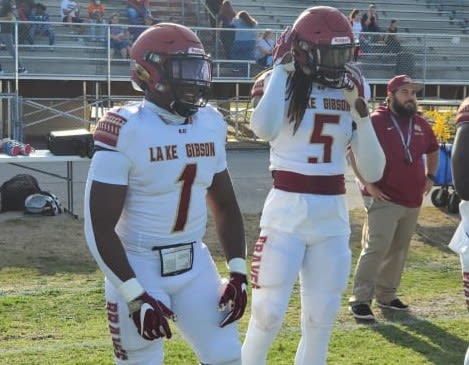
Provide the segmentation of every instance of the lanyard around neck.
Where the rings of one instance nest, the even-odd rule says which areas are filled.
[[[413,162],[412,157],[410,151],[410,145],[412,136],[413,124],[413,117],[409,118],[409,123],[407,133],[407,137],[405,140],[403,132],[398,122],[393,114],[391,114],[391,120],[393,124],[400,136],[405,155],[405,163],[410,165]]]

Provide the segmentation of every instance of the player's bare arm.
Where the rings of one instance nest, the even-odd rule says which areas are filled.
[[[426,169],[427,175],[435,175],[439,164],[439,150],[437,150],[426,155]],[[424,192],[426,196],[430,192],[433,187],[434,184],[432,179],[428,178],[427,179]]]
[[[115,227],[120,217],[125,199],[127,190],[127,186],[121,185],[108,184],[97,181],[93,181],[91,186],[90,197],[90,208],[91,222],[98,223],[92,226],[98,251],[105,264],[111,269],[118,278],[124,282],[135,277],[135,274],[129,264],[123,247],[119,238],[115,232]]]
[[[218,236],[223,247],[227,261],[229,261],[234,258],[246,258],[246,252],[245,235],[241,212],[237,202],[229,173],[227,169],[214,175],[212,184],[208,190],[207,197],[208,204],[213,214],[216,226]]]
[[[213,214],[215,221],[217,233],[226,255],[230,276],[229,280],[219,301],[219,310],[228,312],[219,324],[222,328],[240,319],[244,314],[247,303],[247,275],[245,258],[246,254],[245,235],[241,212],[237,203],[230,176],[228,170],[227,169],[214,175],[212,184],[208,190],[207,197],[208,204]]]

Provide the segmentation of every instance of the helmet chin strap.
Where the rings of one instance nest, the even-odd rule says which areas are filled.
[[[174,95],[170,98],[168,98],[168,94],[152,93],[146,93],[146,98],[157,106],[157,113],[166,124],[171,125],[181,125],[185,123],[187,118],[193,115],[197,111],[196,107],[181,102],[175,99]],[[164,96],[166,96],[166,100],[162,101]],[[174,99],[171,101],[167,100],[169,99]]]
[[[176,100],[172,102],[170,106],[173,111],[177,114],[185,119],[193,115],[197,112],[198,108],[198,107],[182,102],[178,100]]]

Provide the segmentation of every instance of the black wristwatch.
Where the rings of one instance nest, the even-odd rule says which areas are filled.
[[[431,174],[432,173],[428,173],[427,172],[426,177],[432,181],[434,183],[435,183],[435,179],[436,179],[435,175]]]

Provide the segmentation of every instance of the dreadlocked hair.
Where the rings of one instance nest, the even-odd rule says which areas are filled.
[[[302,72],[296,69],[292,76],[291,74],[287,81],[287,99],[290,100],[287,115],[289,123],[294,123],[293,135],[295,134],[304,116],[306,108],[307,108],[312,88],[312,77],[306,75]]]

